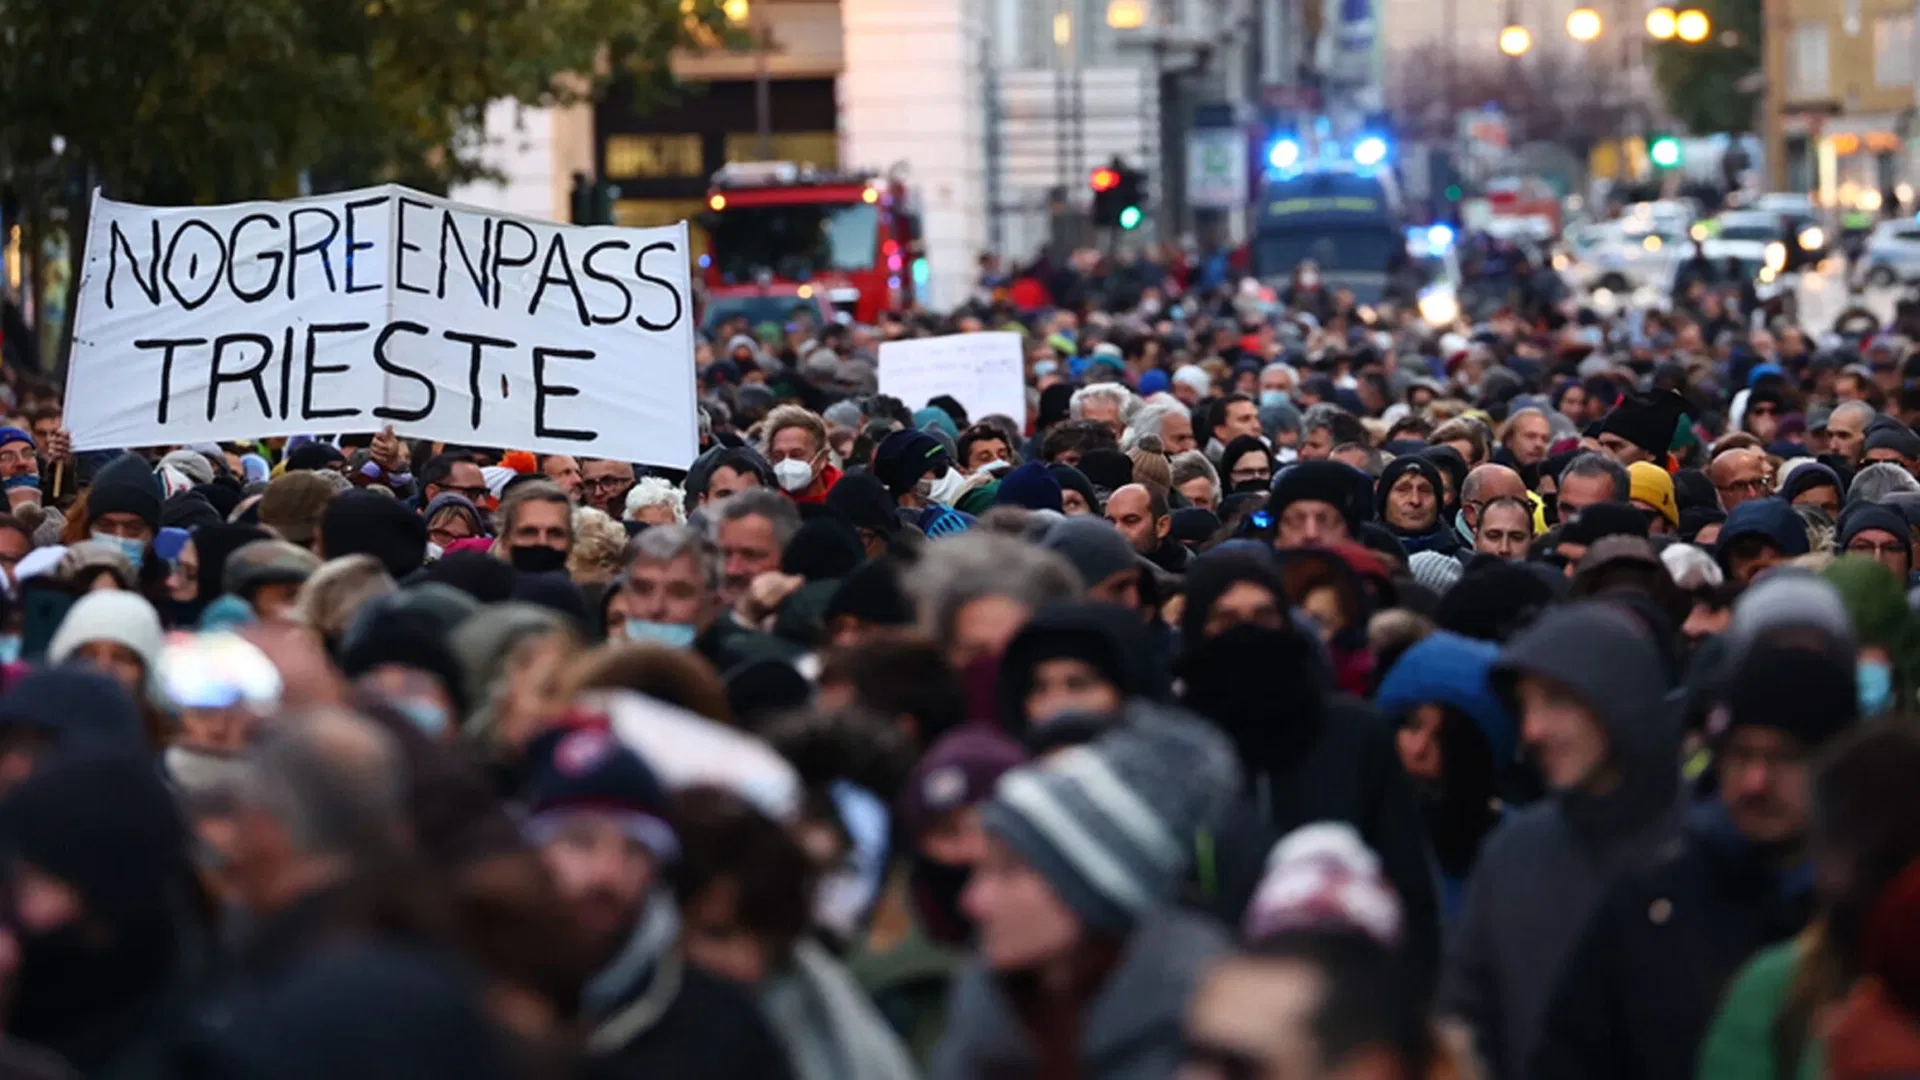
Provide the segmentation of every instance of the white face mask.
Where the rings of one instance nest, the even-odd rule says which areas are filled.
[[[806,460],[788,459],[773,464],[774,477],[782,490],[792,493],[804,491],[813,482],[813,471],[811,466]]]
[[[967,480],[966,476],[956,469],[950,467],[941,477],[932,484],[930,496],[933,501],[950,506],[959,495]]]

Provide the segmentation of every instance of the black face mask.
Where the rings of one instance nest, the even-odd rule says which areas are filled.
[[[1557,493],[1549,494],[1539,494],[1543,509],[1543,520],[1549,528],[1557,527],[1560,523],[1557,500]]]
[[[515,569],[527,573],[546,573],[565,570],[568,552],[543,545],[514,547],[510,549],[510,562]]]
[[[86,1054],[92,1047],[84,1045],[62,1046],[62,1039],[90,1029],[91,1024],[160,987],[170,971],[176,939],[164,914],[111,929],[111,940],[101,945],[91,929],[76,922],[43,934],[20,934],[20,967],[15,987],[14,1004],[7,1026],[8,1033],[68,1054]]]
[[[1285,771],[1318,739],[1326,679],[1315,645],[1297,630],[1244,625],[1200,642],[1187,642],[1178,670],[1185,685],[1185,704],[1224,730],[1233,740],[1248,773]]]
[[[1238,482],[1233,485],[1230,494],[1261,494],[1267,492],[1270,486],[1270,480],[1250,479]]]

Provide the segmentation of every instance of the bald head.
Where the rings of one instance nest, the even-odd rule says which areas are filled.
[[[1827,429],[1829,450],[1848,459],[1849,463],[1857,467],[1863,458],[1865,434],[1876,413],[1872,406],[1862,401],[1850,401],[1837,406],[1829,417]]]
[[[1718,494],[1723,508],[1730,512],[1745,501],[1765,497],[1769,492],[1767,459],[1762,451],[1749,448],[1737,448],[1725,452],[1714,458],[1708,467],[1708,474]]]
[[[1156,550],[1170,529],[1170,513],[1166,497],[1155,488],[1140,484],[1129,484],[1114,491],[1106,503],[1106,516],[1127,538],[1137,552],[1148,555]]]
[[[1526,484],[1515,470],[1507,466],[1489,463],[1474,468],[1467,475],[1461,486],[1460,500],[1467,525],[1477,528],[1480,509],[1488,503],[1499,498],[1527,499],[1529,494]]]

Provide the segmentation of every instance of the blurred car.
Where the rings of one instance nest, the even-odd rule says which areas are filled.
[[[1877,287],[1920,281],[1920,222],[1908,219],[1880,222],[1868,237],[1860,264],[1863,268],[1861,275],[1867,285]]]
[[[701,324],[703,332],[711,337],[721,325],[735,318],[745,318],[752,328],[768,323],[784,326],[800,314],[811,318],[817,327],[835,321],[835,312],[822,292],[807,286],[770,286],[763,288],[739,287],[733,290],[709,294]]]
[[[1673,263],[1689,252],[1686,226],[1655,225],[1652,218],[1632,218],[1581,227],[1570,239],[1570,262],[1565,271],[1576,286],[1589,291],[1600,290],[1620,294],[1670,279]]]

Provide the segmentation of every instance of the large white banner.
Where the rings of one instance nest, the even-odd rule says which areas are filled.
[[[880,345],[877,374],[879,393],[898,398],[911,409],[923,408],[934,396],[950,395],[964,407],[972,421],[993,414],[1006,415],[1023,426],[1028,418],[1022,337],[1013,332],[983,332],[930,338],[887,341]]]
[[[673,467],[689,466],[698,448],[692,298],[686,225],[651,229],[570,226],[486,211],[391,185],[305,199],[211,207],[151,208],[95,197],[79,289],[65,412],[77,450],[148,446],[300,434],[374,432],[391,423],[403,434],[453,443],[601,457]]]

